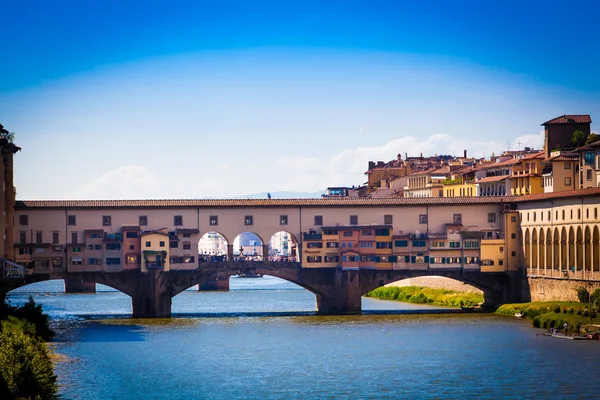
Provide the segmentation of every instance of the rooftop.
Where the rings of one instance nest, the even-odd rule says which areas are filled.
[[[503,196],[493,197],[475,197],[453,198],[436,197],[426,198],[384,198],[380,199],[364,198],[324,198],[302,199],[209,199],[204,200],[194,199],[133,200],[21,200],[16,202],[15,209],[21,210],[28,209],[77,209],[122,208],[250,208],[255,207],[259,208],[266,207],[316,207],[345,206],[349,207],[366,206],[413,205],[474,204],[494,204],[502,202],[509,202],[515,197],[511,196]]]
[[[541,124],[542,126],[554,124],[566,124],[579,123],[592,123],[590,115],[564,115],[559,117],[552,119]]]

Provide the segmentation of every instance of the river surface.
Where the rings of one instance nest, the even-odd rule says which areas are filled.
[[[256,278],[232,278],[230,292],[200,292],[189,290],[173,298],[173,318],[157,320],[130,319],[131,303],[128,296],[99,285],[97,294],[63,294],[63,281],[43,282],[11,292],[8,300],[18,305],[32,295],[51,317],[57,337],[52,347],[68,360],[55,363],[62,399],[271,399],[294,398],[317,399],[466,399],[600,399],[600,343],[596,341],[571,341],[544,337],[526,321],[491,315],[445,313],[448,309],[363,298],[363,316],[316,317],[314,295],[290,283],[272,277]]]

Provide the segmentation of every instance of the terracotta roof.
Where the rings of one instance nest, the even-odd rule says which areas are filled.
[[[543,151],[540,151],[540,152],[532,154],[529,154],[521,158],[520,160],[524,160],[540,158],[544,158],[545,156]]]
[[[577,151],[590,150],[593,148],[600,147],[600,140],[591,143],[588,145],[583,146],[576,149],[574,150]]]
[[[549,193],[544,193],[531,195],[519,196],[511,201],[518,202],[536,201],[545,200],[550,200],[573,197],[579,197],[588,196],[593,197],[600,196],[600,187],[595,188],[591,188],[557,192]]]
[[[331,198],[297,199],[257,199],[185,200],[172,199],[158,200],[22,200],[16,202],[15,209],[21,210],[26,209],[57,209],[120,208],[232,208],[295,207],[325,207],[338,206],[345,207],[405,205],[467,204],[485,204],[505,202],[511,201],[513,196],[506,196],[502,197],[475,197],[453,198],[436,197],[424,198],[384,198],[380,199],[362,198],[343,198],[339,199]]]
[[[577,160],[579,157],[579,155],[570,155],[562,154],[564,155],[559,155],[552,157],[551,157],[547,160],[553,162],[556,161],[570,161]]]
[[[507,160],[490,164],[489,164],[482,166],[482,169],[492,169],[498,167],[502,167],[510,165],[515,165],[519,163],[521,161],[518,159],[512,158]]]
[[[541,124],[542,126],[552,124],[558,124],[581,123],[592,123],[590,115],[564,115],[559,117],[552,119]]]
[[[502,176],[497,176],[481,178],[481,179],[475,181],[476,185],[478,183],[483,183],[496,182],[501,181],[509,177],[510,176],[504,175]]]

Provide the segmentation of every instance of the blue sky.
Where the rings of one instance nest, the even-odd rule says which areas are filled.
[[[595,119],[600,115],[600,45],[598,30],[600,3],[592,1],[519,1],[493,2],[471,1],[390,1],[214,2],[186,1],[102,2],[58,1],[50,2],[2,2],[3,32],[0,36],[0,122],[13,132],[23,151],[17,155],[15,179],[20,199],[103,198],[170,198],[227,197],[246,193],[281,190],[314,191],[330,186],[361,184],[368,160],[389,160],[399,153],[462,154],[463,148],[478,157],[522,145],[541,146],[540,123],[564,113],[588,113]]]

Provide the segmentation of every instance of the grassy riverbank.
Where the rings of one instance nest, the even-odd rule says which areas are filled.
[[[380,287],[370,292],[365,296],[385,300],[390,300],[414,303],[419,304],[427,304],[454,307],[462,307],[460,306],[472,307],[483,303],[483,295],[476,293],[468,293],[442,289],[435,289],[424,287],[413,286],[399,287],[391,286],[393,287]]]
[[[546,329],[551,328],[562,328],[565,322],[568,324],[567,333],[577,333],[576,325],[580,323],[582,334],[587,330],[593,331],[598,329],[587,327],[593,323],[599,324],[600,320],[597,316],[595,311],[590,311],[589,304],[577,302],[531,302],[529,303],[524,303],[504,304],[497,309],[496,313],[500,315],[513,316],[517,313],[521,313],[525,318],[531,320],[534,327],[542,328]]]

